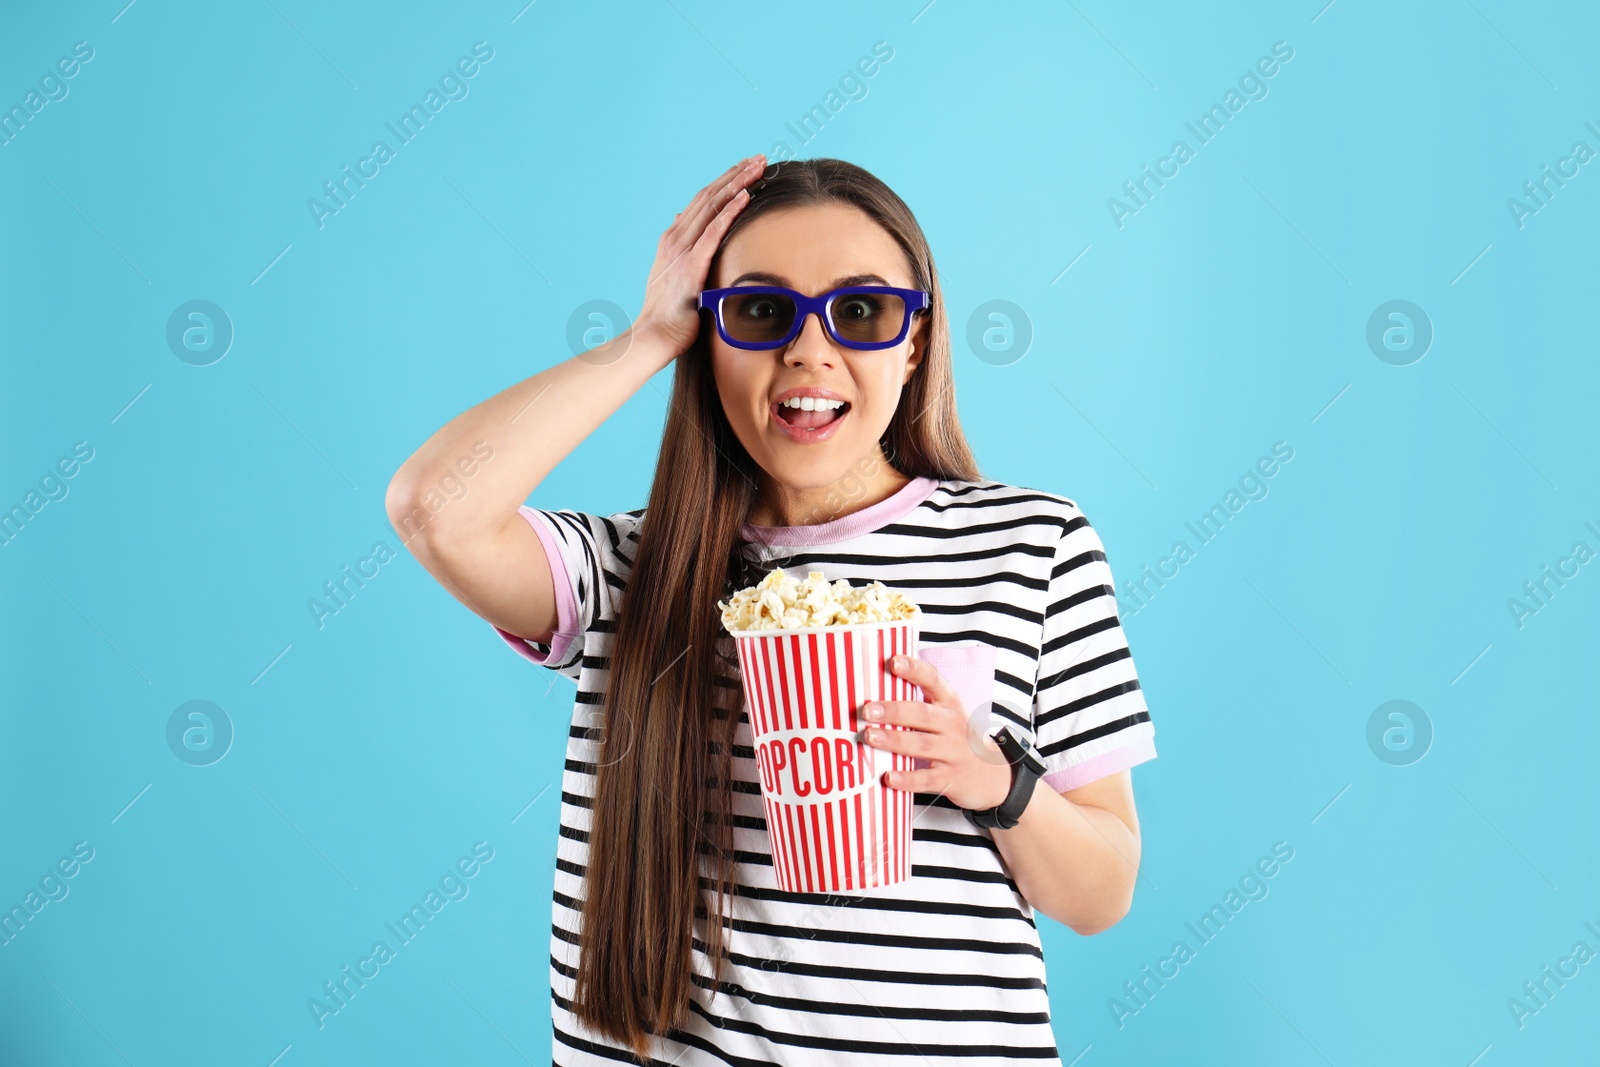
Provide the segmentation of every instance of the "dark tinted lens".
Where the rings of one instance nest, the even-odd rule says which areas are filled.
[[[792,299],[784,294],[759,293],[733,294],[723,298],[722,305],[722,317],[724,329],[735,340],[748,343],[776,342],[787,334],[793,322],[796,310]]]
[[[831,303],[831,317],[836,331],[843,340],[861,343],[884,343],[896,337],[904,326],[905,314],[904,301],[896,295],[883,293],[850,293],[836,296]]]

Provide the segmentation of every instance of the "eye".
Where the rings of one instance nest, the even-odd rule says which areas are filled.
[[[876,298],[868,294],[853,294],[841,298],[835,303],[834,314],[836,320],[843,322],[860,322],[872,320],[881,312],[881,305]]]
[[[779,304],[773,297],[757,295],[745,299],[740,306],[740,314],[743,318],[759,321],[769,320],[777,317],[779,313]]]

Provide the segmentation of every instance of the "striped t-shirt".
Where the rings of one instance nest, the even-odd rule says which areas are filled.
[[[989,831],[973,826],[953,802],[934,793],[914,796],[911,878],[890,886],[831,896],[783,892],[774,875],[747,710],[741,709],[734,751],[734,894],[728,901],[724,985],[711,994],[712,961],[695,937],[695,1001],[686,1026],[651,1042],[659,1064],[968,1064],[1019,1060],[1060,1066],[1049,1011],[1045,966],[1033,910],[1010,876]],[[742,528],[742,539],[761,543],[763,561],[801,576],[812,570],[858,585],[877,580],[920,605],[920,653],[956,685],[970,711],[991,700],[989,733],[1006,724],[1033,740],[1056,791],[1070,790],[1155,757],[1154,732],[1118,615],[1112,577],[1099,538],[1073,501],[1059,495],[983,480],[916,479],[875,505],[815,526]],[[550,941],[554,1063],[574,1067],[635,1061],[623,1047],[589,1030],[572,1013],[598,739],[616,610],[629,575],[644,509],[609,515],[523,507],[520,511],[542,539],[555,578],[559,622],[550,646],[497,631],[519,654],[578,683],[563,779]]]

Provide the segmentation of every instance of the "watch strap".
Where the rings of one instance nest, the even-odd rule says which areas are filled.
[[[1046,769],[1027,741],[1014,735],[1008,727],[1003,727],[993,738],[1010,763],[1012,778],[1011,789],[1001,804],[991,808],[978,810],[964,809],[965,816],[975,825],[986,828],[1009,828],[1016,825],[1033,794],[1036,783]]]

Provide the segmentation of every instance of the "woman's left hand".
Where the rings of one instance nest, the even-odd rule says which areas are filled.
[[[914,792],[943,794],[961,808],[979,810],[997,806],[1004,801],[1011,787],[1011,771],[1003,752],[978,724],[972,723],[959,695],[931,663],[907,656],[894,656],[888,666],[899,677],[923,689],[925,701],[873,701],[862,708],[865,742],[875,749],[930,760],[930,766],[921,769],[885,772],[881,780],[890,787]],[[883,729],[885,722],[906,728],[901,730]],[[875,717],[873,707],[882,709]]]

